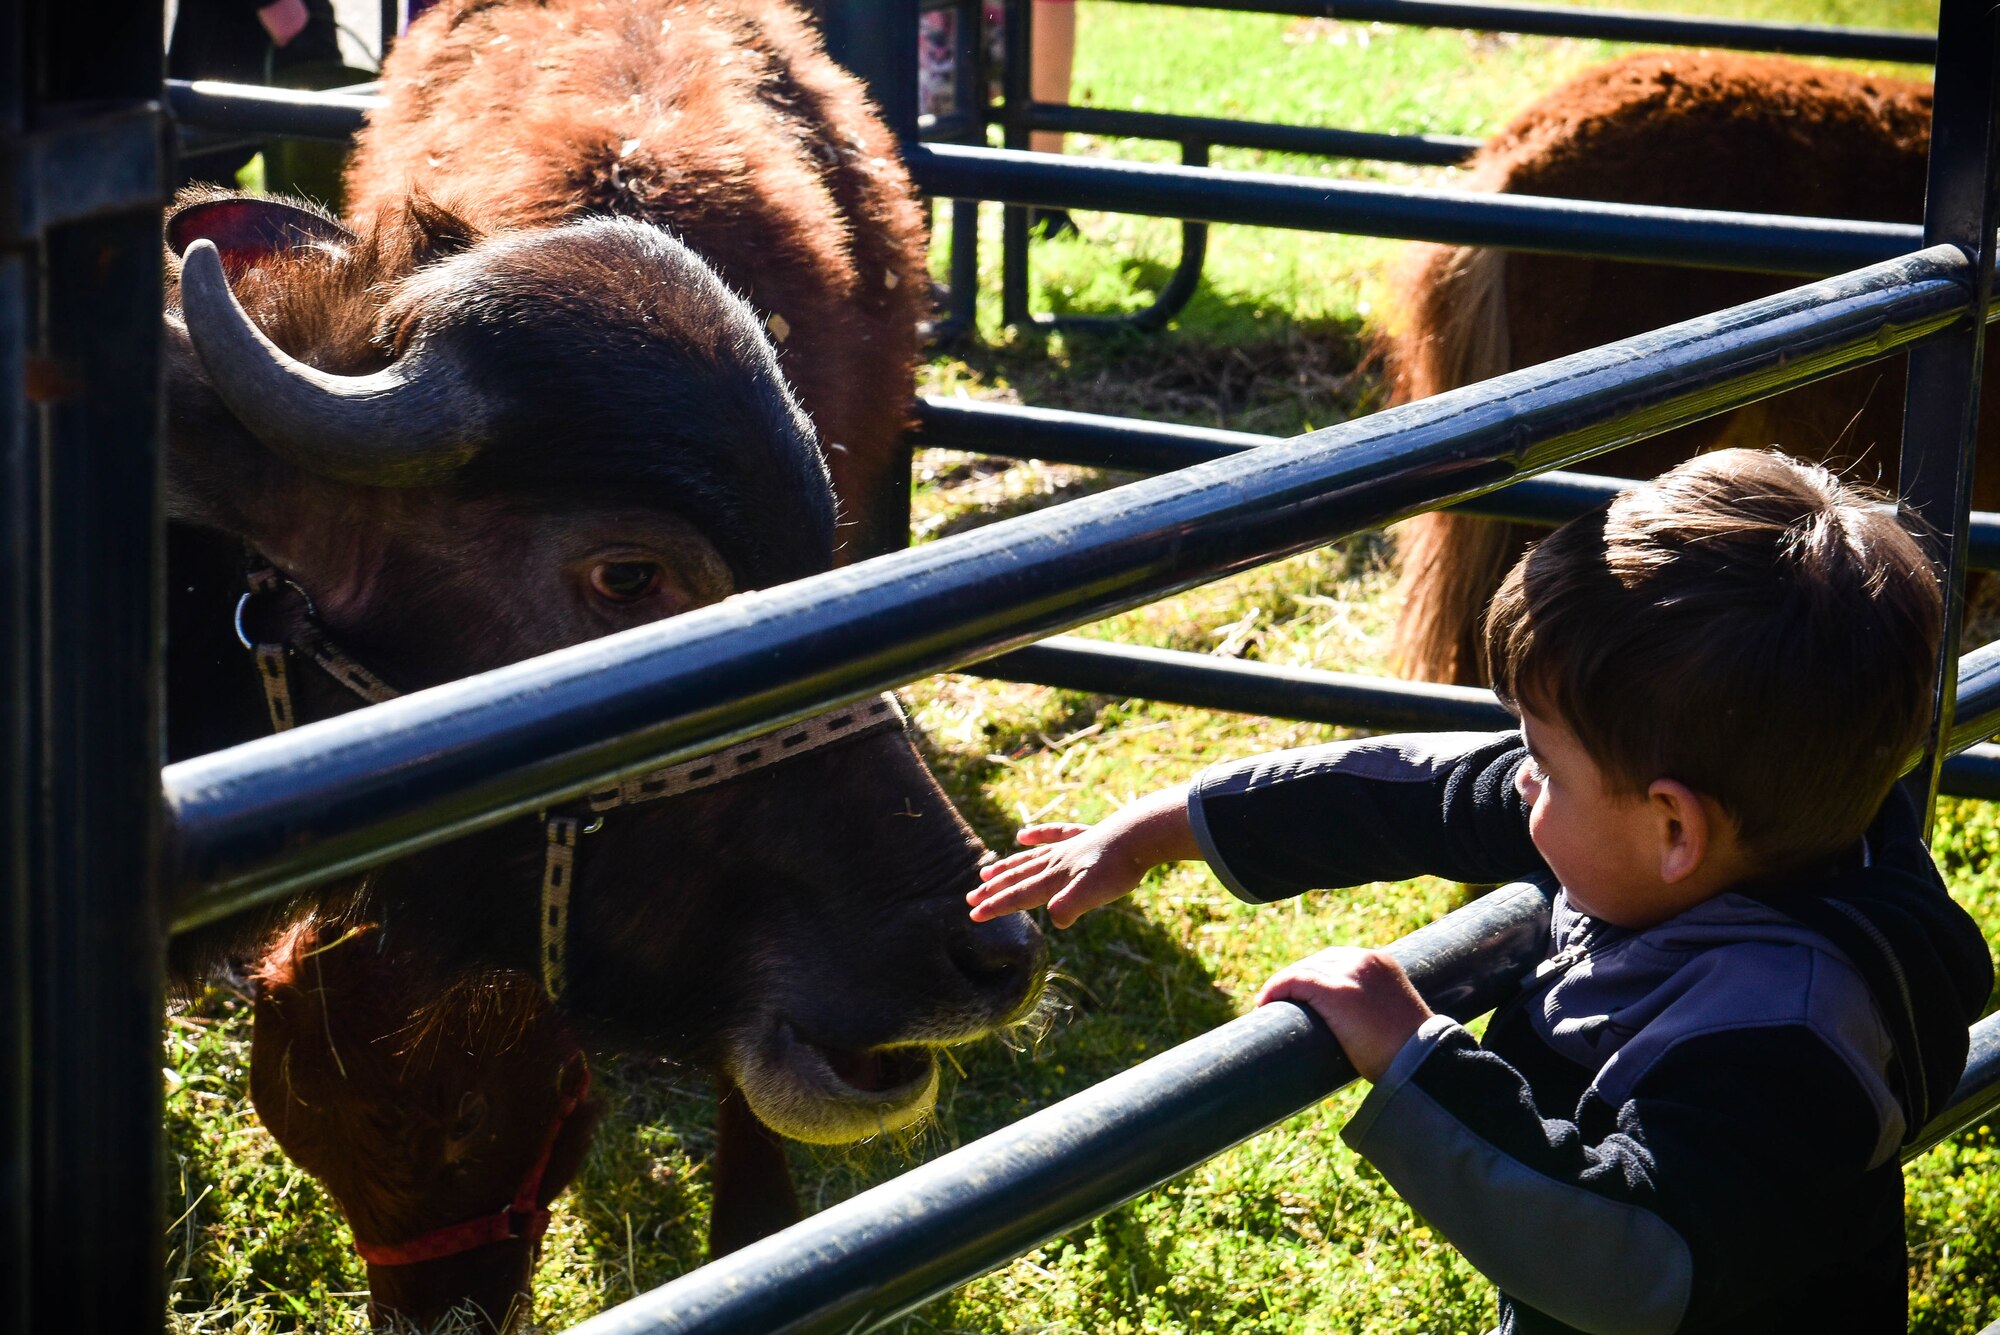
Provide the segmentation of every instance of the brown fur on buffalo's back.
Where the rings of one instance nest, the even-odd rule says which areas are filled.
[[[866,524],[876,499],[905,484],[899,443],[910,405],[881,387],[912,382],[927,294],[921,219],[891,137],[873,114],[860,85],[823,54],[818,37],[794,10],[774,0],[738,0],[725,7],[694,0],[551,0],[541,4],[448,0],[411,27],[383,70],[388,103],[362,132],[347,182],[349,215],[363,221],[415,194],[440,198],[484,231],[540,227],[587,215],[621,215],[663,225],[699,254],[766,318],[784,369],[818,431],[844,507]],[[879,532],[844,532],[842,551],[903,542],[886,512]]]
[[[1470,163],[1471,187],[1515,193],[1696,208],[1908,222],[1921,220],[1931,98],[1929,86],[1770,58],[1695,52],[1638,55],[1587,72],[1536,102],[1487,143]],[[1802,278],[1426,245],[1412,248],[1396,277],[1387,355],[1394,402],[1405,402],[1768,295],[1806,280]],[[1871,365],[1591,461],[1591,470],[1649,477],[1690,454],[1727,444],[1770,445],[1852,469],[1868,480],[1893,480],[1903,394],[1901,362]],[[1396,631],[1395,654],[1404,673],[1435,680],[1478,681],[1483,670],[1477,650],[1479,616],[1534,529],[1439,513],[1412,520],[1401,533],[1404,609]]]

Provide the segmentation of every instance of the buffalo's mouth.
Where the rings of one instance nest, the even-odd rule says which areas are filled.
[[[758,1036],[745,1036],[730,1044],[727,1060],[730,1076],[743,1092],[754,1114],[775,1132],[803,1142],[841,1144],[906,1127],[926,1114],[936,1101],[939,1068],[933,1048],[908,1042],[855,1049],[814,1042],[800,1035],[791,1024],[779,1020]]]

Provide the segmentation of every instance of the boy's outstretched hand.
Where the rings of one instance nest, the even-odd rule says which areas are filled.
[[[1371,1082],[1379,1080],[1404,1045],[1432,1013],[1395,959],[1380,951],[1337,946],[1282,969],[1263,986],[1256,999],[1257,1006],[1287,999],[1308,1007],[1328,1026],[1359,1073]]]
[[[1132,891],[1154,865],[1201,856],[1186,813],[1186,789],[1177,788],[1161,791],[1131,804],[1097,826],[1061,822],[1024,827],[1018,841],[1031,847],[981,869],[981,885],[966,895],[971,917],[978,922],[1045,905],[1055,926],[1066,929],[1085,913],[1109,903]]]

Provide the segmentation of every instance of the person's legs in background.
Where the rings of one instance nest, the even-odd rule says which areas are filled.
[[[1069,101],[1074,59],[1076,12],[1074,0],[1034,0],[1031,27],[1031,95],[1036,102],[1065,104]],[[1031,212],[1031,226],[1046,237],[1076,235],[1078,230],[1065,209],[1037,208]],[[1054,131],[1036,131],[1031,134],[1032,150],[1060,155],[1064,150],[1064,134]]]
[[[1074,0],[1034,0],[1031,31],[1031,94],[1036,102],[1063,104],[1069,101],[1076,31],[1076,9]],[[1034,131],[1030,139],[1034,151],[1058,154],[1063,153],[1064,135],[1053,131]]]

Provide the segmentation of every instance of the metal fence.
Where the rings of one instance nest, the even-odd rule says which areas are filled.
[[[1911,357],[1904,503],[1943,536],[1954,629],[1941,659],[1938,743],[1917,781],[2000,795],[2000,762],[1977,741],[2000,727],[2000,650],[1958,656],[1956,617],[1970,551],[1994,557],[1994,526],[1965,513],[1993,238],[1994,30],[1973,4],[1947,0],[1938,43],[1894,36],[1896,59],[1941,52],[1930,208],[1922,229],[1412,192],[1214,171],[1058,161],[1004,149],[916,142],[914,0],[830,5],[829,39],[877,89],[924,189],[940,197],[1070,206],[1835,275],[1759,302],[1284,442],[1014,411],[967,422],[946,405],[925,406],[926,439],[967,431],[1117,448],[1163,474],[1117,490],[162,769],[159,739],[159,241],[167,99],[180,123],[335,135],[361,114],[366,95],[271,96],[160,83],[158,7],[115,20],[36,0],[0,20],[5,197],[0,219],[0,701],[0,950],[6,953],[0,1111],[0,1305],[18,1328],[134,1331],[162,1320],[158,1038],[165,936],[584,791],[612,776],[691,756],[920,675],[993,658],[994,674],[1128,683],[1166,698],[1397,727],[1490,718],[1481,693],[1187,664],[1175,657],[1031,642],[1082,622],[1444,503],[1555,517],[1605,484],[1555,473],[1621,444],[1889,354]],[[588,1324],[588,1330],[846,1330],[880,1321],[1126,1199],[1326,1094],[1350,1076],[1330,1039],[1291,1007],[1263,1011]],[[1489,898],[1398,945],[1441,1006],[1475,1014],[1529,955],[1547,904],[1525,890]],[[1547,31],[1586,23],[1623,36],[1677,33],[1651,17],[1405,0],[1355,5],[1220,4],[1216,6]],[[1707,24],[1705,41],[1872,54],[1891,36]],[[1952,1111],[1927,1133],[1946,1136],[2000,1099],[2000,1037],[1986,1021]],[[1126,1127],[1082,1165],[1073,1146],[1088,1126]],[[1013,98],[1009,137],[1054,113]],[[1190,142],[1229,142],[1216,127],[1159,126]],[[1196,1074],[1222,1051],[1246,1055],[1219,1080]]]

